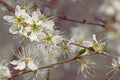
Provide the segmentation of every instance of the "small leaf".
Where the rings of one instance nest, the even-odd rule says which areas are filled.
[[[102,50],[103,52],[107,52],[107,47],[105,46],[103,46]]]
[[[81,49],[78,54],[79,56],[85,53],[86,51],[86,49]]]

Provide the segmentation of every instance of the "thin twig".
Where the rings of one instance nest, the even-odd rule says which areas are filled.
[[[78,43],[72,42],[74,43],[70,43],[79,47],[81,47],[87,49],[90,51],[95,52],[93,53],[101,54],[105,56],[113,58],[117,60],[117,57],[109,54],[106,52],[97,52],[91,47],[87,47],[82,45]],[[69,40],[65,39],[62,41],[69,42]]]
[[[77,0],[77,4],[78,3],[80,7],[82,7],[83,10],[90,15],[93,16],[94,19],[103,23],[105,23],[105,21],[98,17],[96,14],[91,8],[84,4],[83,0]]]
[[[75,20],[68,18],[65,16],[63,17],[58,17],[58,19],[59,19],[72,22],[80,23],[84,24],[95,25],[100,26],[104,28],[106,26],[103,24],[95,23],[89,22],[88,23],[85,19],[80,21],[81,20]]]
[[[50,68],[56,65],[58,65],[69,62],[75,61],[75,60],[83,57],[77,56],[76,57],[69,59],[64,60],[53,64],[48,65],[41,67],[38,68],[38,70]],[[11,80],[16,77],[20,75],[25,74],[30,72],[34,72],[31,70],[27,70],[29,71],[24,71],[17,73],[7,80]]]
[[[8,10],[8,11],[12,12],[15,12],[15,9],[3,0],[0,0],[0,3],[5,6]]]
[[[50,80],[50,69],[48,69],[47,75],[47,79],[45,80]]]

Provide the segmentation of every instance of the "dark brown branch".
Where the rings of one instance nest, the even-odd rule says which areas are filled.
[[[50,68],[56,65],[58,65],[69,62],[75,61],[75,60],[83,57],[77,56],[76,57],[69,59],[64,60],[53,64],[48,65],[38,68],[38,70]],[[7,80],[11,80],[16,77],[20,75],[25,74],[30,72],[34,72],[31,70],[27,70],[29,71],[24,71],[17,73]]]
[[[58,19],[59,19],[72,22],[80,23],[84,24],[95,25],[100,26],[104,28],[106,26],[103,24],[95,23],[89,22],[88,23],[85,19],[81,21],[79,20],[75,20],[68,18],[66,16],[64,17],[58,17]]]
[[[50,69],[48,69],[47,76],[46,80],[50,80]]]
[[[92,16],[93,16],[94,20],[100,21],[100,22],[104,23],[106,22],[97,16],[99,15],[96,15],[96,14],[91,8],[86,5],[85,4],[83,1],[84,0],[77,0],[78,5],[87,13]]]
[[[13,12],[16,10],[3,0],[0,0],[0,3],[5,6],[8,10],[8,11]]]

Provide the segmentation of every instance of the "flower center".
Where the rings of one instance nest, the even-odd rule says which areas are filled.
[[[63,50],[64,51],[68,51],[69,50],[69,46],[66,46],[68,45],[64,42],[62,42]]]
[[[20,25],[24,23],[23,18],[19,17],[20,18],[16,18],[15,20],[18,25]]]
[[[120,64],[118,64],[117,69],[120,70]]]
[[[94,42],[93,47],[96,51],[99,51],[100,47],[100,44],[99,43],[95,43]]]
[[[30,62],[31,60],[31,58],[25,58],[22,60],[26,63]]]
[[[32,23],[32,30],[34,31],[38,30],[38,28],[39,26],[34,23],[33,25]]]
[[[68,46],[63,46],[63,50],[65,51],[68,50]]]
[[[81,63],[84,68],[86,68],[88,64],[88,62],[86,61],[82,61]]]
[[[52,43],[52,36],[47,36],[45,39],[46,43]]]

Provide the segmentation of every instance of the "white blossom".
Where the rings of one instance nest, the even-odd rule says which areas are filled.
[[[85,57],[82,59],[77,59],[77,60],[80,64],[80,66],[78,70],[78,75],[81,71],[81,73],[84,78],[88,78],[88,76],[89,76],[93,77],[95,73],[94,68],[95,68],[95,64],[97,64],[91,60],[90,57]]]
[[[75,45],[71,43],[74,43],[75,41],[72,37],[71,40],[67,41],[69,42],[63,41],[62,40],[61,45],[60,54],[61,52],[64,56],[65,58],[66,54],[69,58],[76,56],[76,51],[77,53],[78,47]]]
[[[39,56],[36,55],[38,54],[33,55],[32,53],[28,53],[29,51],[30,50],[26,50],[22,48],[22,51],[18,51],[17,55],[15,52],[16,57],[20,60],[14,60],[10,62],[12,65],[15,65],[14,69],[19,70],[25,70],[23,69],[34,70],[32,71],[37,70],[38,67],[37,66],[35,63],[35,60],[38,60]],[[39,63],[39,62],[38,61],[38,63]]]
[[[104,0],[104,4],[101,6],[100,11],[101,11],[106,14],[110,16],[114,16],[116,14],[120,11],[120,6],[119,8],[120,2],[119,0]]]
[[[105,46],[105,42],[103,40],[105,39],[100,39],[102,40],[98,41],[95,34],[93,34],[92,37],[92,41],[83,41],[82,44],[87,47],[91,47],[96,51],[100,52],[104,51]]]
[[[3,19],[4,19],[11,24],[11,27],[9,28],[9,32],[13,34],[19,34],[21,30],[22,31],[24,29],[23,26],[24,23],[25,25],[24,19],[24,15],[26,15],[26,11],[23,9],[21,9],[21,8],[18,4],[15,9],[15,16],[4,16]]]
[[[15,16],[5,16],[3,17],[7,22],[11,24],[11,27],[9,28],[9,32],[13,34],[18,34],[24,36],[28,38],[32,41],[40,41],[45,37],[43,36],[47,33],[52,33],[54,30],[54,22],[48,18],[47,18],[41,13],[39,9],[37,9],[37,10],[30,13],[29,13],[23,8],[22,7],[22,6],[17,5],[15,9]]]
[[[116,77],[120,74],[120,56],[117,58],[113,58],[112,61],[112,66],[109,66],[109,68],[111,68],[109,72],[106,73],[106,76],[112,75],[107,79],[110,80],[111,80],[115,78],[116,80],[116,78],[119,79],[120,79],[120,77]]]
[[[7,65],[3,65],[1,62],[0,67],[0,80],[5,80],[11,77],[11,74],[9,68],[8,69]]]

